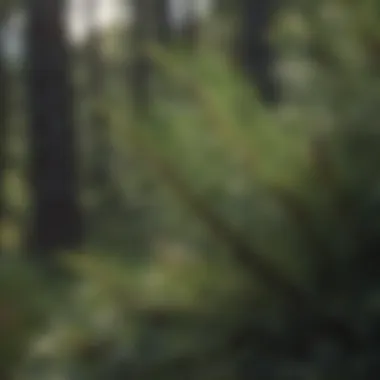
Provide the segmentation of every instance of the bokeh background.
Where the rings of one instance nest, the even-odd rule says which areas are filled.
[[[0,380],[186,379],[191,380],[339,380],[380,378],[380,11],[379,2],[371,0],[119,0],[0,0],[1,53],[0,60]]]

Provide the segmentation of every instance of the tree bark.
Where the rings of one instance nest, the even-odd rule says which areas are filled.
[[[108,174],[109,172],[110,138],[108,131],[108,123],[107,116],[103,107],[105,88],[105,69],[102,57],[102,36],[96,25],[96,13],[98,0],[87,0],[86,4],[86,8],[88,19],[88,23],[90,30],[89,38],[87,42],[86,62],[88,70],[88,79],[87,88],[91,106],[89,120],[89,129],[91,144],[89,183],[92,188],[103,189],[110,179]]]
[[[167,45],[171,43],[172,39],[172,34],[173,32],[170,17],[170,0],[156,0],[155,3],[156,32],[156,36],[159,43],[163,45]]]
[[[28,15],[26,73],[27,77],[27,91],[29,111],[30,149],[30,186],[33,209],[28,247],[32,253],[46,255],[62,249],[76,249],[83,239],[83,223],[78,198],[78,181],[73,112],[73,90],[70,76],[68,50],[64,34],[64,22],[63,17],[65,1],[59,0],[28,0],[27,5]]]
[[[148,42],[152,41],[152,4],[151,0],[134,0],[134,20],[132,34],[132,42],[133,58],[131,70],[131,82],[132,98],[134,105],[134,110],[138,118],[144,117],[147,115],[149,108],[151,95],[150,90],[152,71],[152,64],[146,50]]]
[[[6,143],[7,111],[7,76],[4,59],[3,55],[0,55],[0,223],[3,217],[5,209],[4,198],[4,180],[5,158]],[[3,17],[0,13],[0,25],[2,25]]]
[[[275,53],[268,40],[268,35],[273,17],[276,10],[276,0],[260,1],[262,0],[240,0],[238,7],[238,19],[240,20],[235,52],[238,64],[245,75],[257,88],[262,99],[265,103],[272,104],[277,103],[279,99],[279,91],[274,74],[274,67],[276,58]]]
[[[0,48],[0,255],[2,252],[2,246],[1,233],[2,221],[5,216],[6,208],[4,190],[4,180],[6,164],[6,142],[8,130],[8,125],[9,91],[9,80],[5,60],[4,53]],[[4,0],[0,4],[0,31],[5,22],[8,12],[9,2]]]

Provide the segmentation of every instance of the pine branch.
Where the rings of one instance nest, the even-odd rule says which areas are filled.
[[[171,57],[163,50],[154,46],[149,48],[148,54],[152,61],[162,69],[169,76],[177,83],[187,88],[195,98],[208,120],[208,125],[218,137],[222,137],[225,143],[228,148],[235,148],[234,151],[238,152],[243,160],[245,165],[249,167],[250,171],[254,170],[257,162],[257,158],[247,144],[247,140],[236,131],[236,127],[230,116],[219,107],[216,100],[209,91],[190,75],[179,65],[174,64]]]
[[[154,167],[167,184],[169,184],[176,194],[191,210],[214,234],[218,239],[226,244],[234,254],[234,257],[241,266],[249,271],[256,277],[261,278],[264,283],[278,293],[281,293],[294,307],[310,310],[313,304],[307,295],[282,274],[273,264],[263,258],[251,248],[240,233],[226,223],[200,198],[193,193],[191,189],[177,174],[176,170],[158,152],[153,141],[139,127],[139,130],[134,129],[134,140],[141,150],[150,165]]]
[[[153,140],[140,128],[132,128],[133,140],[137,145],[152,168],[156,169],[162,179],[173,189],[176,194],[207,227],[215,236],[229,248],[237,262],[254,276],[260,279],[269,288],[279,295],[286,301],[289,310],[313,322],[309,336],[310,345],[321,336],[327,336],[349,350],[356,350],[361,348],[361,339],[344,318],[329,315],[319,302],[294,284],[276,268],[274,264],[260,256],[245,240],[243,236],[231,226],[223,221],[201,198],[194,194],[190,187],[179,177],[174,167],[159,153]],[[231,339],[236,339],[242,334],[237,334]]]

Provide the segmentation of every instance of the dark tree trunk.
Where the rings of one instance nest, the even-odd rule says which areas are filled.
[[[89,125],[89,130],[91,145],[89,180],[90,186],[101,190],[109,181],[109,166],[110,144],[110,138],[108,132],[108,119],[103,106],[104,101],[105,85],[105,69],[102,57],[102,42],[101,33],[96,26],[96,11],[99,0],[87,0],[86,5],[86,9],[90,31],[89,39],[87,42],[87,52],[86,56],[88,72],[88,79],[87,88],[91,106],[90,110]]]
[[[236,56],[238,64],[243,72],[252,83],[257,87],[263,101],[270,104],[276,103],[279,99],[278,87],[274,75],[275,53],[268,40],[268,35],[272,19],[276,9],[275,0],[261,1],[263,0],[241,0],[238,4],[238,17],[240,21],[238,29],[238,36],[236,44]]]
[[[30,133],[30,179],[33,213],[28,247],[32,253],[45,255],[61,249],[76,249],[83,239],[83,222],[78,200],[78,185],[73,114],[73,91],[70,76],[68,50],[64,35],[64,22],[63,17],[65,1],[59,0],[29,0],[26,4],[28,11],[27,48],[27,78]]]
[[[154,2],[155,6],[156,30],[157,39],[161,45],[168,45],[172,40],[173,35],[172,34],[173,32],[170,19],[170,0],[157,0]]]
[[[9,87],[8,74],[3,53],[0,49],[0,237],[1,235],[1,225],[2,221],[5,216],[6,207],[4,193],[4,175],[6,164],[6,143],[8,128],[7,130],[8,123],[9,91],[10,91]],[[9,3],[3,0],[0,4],[0,31],[5,22],[8,11]],[[2,252],[2,242],[0,238],[0,255]]]
[[[0,224],[4,215],[5,208],[4,199],[4,177],[6,142],[7,112],[7,77],[6,70],[4,62],[4,57],[0,54]],[[2,15],[0,15],[0,23],[2,20]]]
[[[152,38],[152,0],[134,0],[134,23],[132,33],[132,38],[133,60],[131,70],[131,79],[132,99],[134,104],[134,108],[137,117],[144,117],[148,113],[150,101],[150,90],[152,71],[152,63],[146,51],[147,44]]]

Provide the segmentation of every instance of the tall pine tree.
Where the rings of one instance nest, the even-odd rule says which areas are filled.
[[[30,151],[30,172],[31,200],[34,208],[29,239],[29,247],[35,254],[49,254],[57,250],[77,248],[83,237],[82,217],[78,201],[78,184],[75,145],[75,130],[73,116],[73,92],[70,75],[68,49],[64,29],[64,18],[65,0],[29,0],[26,4],[28,13],[27,40],[27,92],[29,109]]]
[[[7,116],[7,91],[6,93],[7,85],[6,87],[7,78],[3,52],[4,51],[0,50],[0,222],[4,212],[3,187],[3,180],[5,160],[5,144]],[[5,20],[5,7],[3,3],[0,3],[0,26],[1,28]]]
[[[241,69],[248,79],[256,86],[263,101],[269,104],[277,103],[279,95],[274,74],[275,53],[268,40],[268,36],[273,17],[276,11],[276,4],[275,0],[264,1],[256,0],[242,0],[237,2],[238,24],[237,36],[235,49],[236,59]]]

